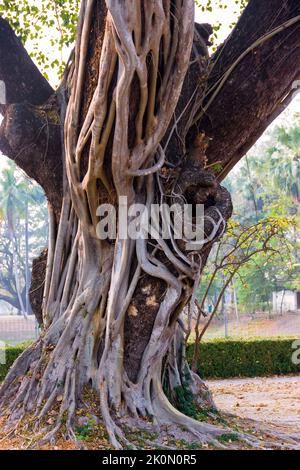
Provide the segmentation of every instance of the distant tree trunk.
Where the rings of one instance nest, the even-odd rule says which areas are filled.
[[[120,425],[130,416],[150,418],[159,425],[179,426],[195,434],[200,441],[207,442],[224,433],[224,429],[191,419],[177,411],[164,392],[163,382],[170,393],[178,386],[188,386],[194,395],[198,392],[202,406],[207,391],[198,377],[190,371],[185,358],[178,319],[183,309],[191,300],[213,243],[222,235],[232,211],[230,194],[220,185],[211,165],[220,160],[226,166],[243,155],[247,141],[256,138],[290,89],[292,74],[286,70],[291,54],[279,55],[285,77],[279,66],[272,76],[276,83],[271,90],[267,79],[253,96],[247,89],[256,114],[245,122],[241,107],[236,112],[242,130],[231,152],[220,153],[216,160],[212,141],[214,122],[219,120],[219,108],[210,102],[209,112],[202,116],[203,106],[208,103],[207,89],[209,66],[206,43],[211,28],[198,25],[194,30],[194,0],[161,0],[144,2],[125,0],[85,0],[81,7],[74,60],[68,66],[63,82],[55,96],[42,81],[41,94],[49,100],[39,108],[15,103],[7,107],[3,127],[2,146],[12,158],[16,158],[19,133],[11,135],[29,121],[31,138],[38,130],[50,148],[44,166],[32,165],[30,155],[24,152],[21,166],[45,188],[51,207],[50,232],[43,306],[44,334],[16,362],[0,389],[0,406],[9,412],[12,423],[29,412],[36,414],[38,427],[57,401],[60,407],[56,422],[45,438],[50,440],[63,425],[73,439],[77,407],[85,385],[90,384],[99,394],[101,412],[112,443],[117,449],[128,443]],[[125,239],[121,238],[122,222],[117,220],[116,239],[101,240],[97,235],[97,207],[108,202],[118,211],[121,197],[127,197],[128,204],[178,203],[205,204],[205,238],[200,248],[189,251],[184,240],[176,240],[171,226],[171,239]],[[229,45],[228,57],[249,40],[246,25],[252,24],[252,1],[240,24],[245,28]],[[232,111],[229,104],[218,129],[229,147],[237,131],[229,123]],[[62,123],[64,147],[62,161],[57,162],[57,120],[59,115]],[[259,1],[256,12],[263,18],[262,32],[268,31],[271,12],[265,11]],[[237,96],[232,83],[238,70],[234,70],[229,85],[222,86],[217,93]],[[271,41],[259,51],[268,58],[275,45]],[[289,19],[292,11],[299,10],[298,3],[292,2],[283,14]],[[41,120],[45,119],[42,109],[46,115],[48,135],[41,133]],[[248,64],[241,78],[247,81],[254,64]],[[290,34],[286,43],[299,44],[298,35]],[[28,58],[22,49],[23,67],[28,72]],[[37,155],[42,148],[37,145],[30,151]],[[265,58],[261,67],[273,67]],[[296,61],[300,57],[297,48],[292,63]],[[287,18],[277,15],[279,24]],[[223,56],[218,63],[222,70]]]
[[[225,305],[224,304],[224,297],[222,301],[222,306],[224,322],[224,334],[225,338],[228,338],[229,334],[228,329],[228,312]]]
[[[232,280],[233,297],[235,313],[236,318],[237,322],[238,324],[240,319],[239,316],[238,306],[237,297],[237,293],[234,280],[233,282]]]
[[[287,290],[283,289],[282,299],[281,300],[280,311],[280,315],[283,316],[283,309],[284,299],[286,292],[286,291]]]
[[[26,201],[25,206],[25,297],[25,306],[26,314],[29,315],[30,313],[29,293],[30,285],[30,280],[29,259],[29,237],[28,216],[28,201]]]
[[[20,283],[20,279],[18,253],[18,249],[16,235],[14,228],[13,214],[9,209],[8,214],[8,231],[12,249],[13,269],[14,282],[16,290],[20,311],[21,314],[26,318],[27,315],[24,302],[24,299],[22,295],[22,289]]]

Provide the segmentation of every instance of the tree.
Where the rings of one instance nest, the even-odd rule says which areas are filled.
[[[244,287],[250,276],[244,276],[247,270],[256,275],[256,291],[251,291],[252,297],[266,295],[266,290],[272,291],[272,285],[266,287],[266,283],[270,283],[271,279],[266,280],[264,276],[265,266],[272,266],[282,258],[286,266],[292,246],[286,239],[294,225],[293,219],[282,217],[270,217],[253,224],[246,226],[232,220],[228,225],[226,234],[215,246],[208,263],[202,273],[201,286],[199,290],[196,314],[191,310],[189,314],[189,327],[186,334],[186,343],[193,332],[195,338],[195,343],[192,361],[192,369],[196,372],[198,363],[200,342],[222,304],[226,290],[230,285],[235,277],[244,281]],[[200,329],[200,321],[202,316],[206,316],[205,305],[213,294],[214,298],[213,307],[208,319]],[[250,300],[247,305],[252,305]]]
[[[0,222],[0,230],[2,242],[0,249],[0,260],[1,264],[0,279],[1,285],[0,296],[0,300],[5,301],[21,313],[26,314],[24,307],[26,304],[26,293],[25,286],[22,285],[19,278],[25,274],[25,270],[24,261],[20,255],[19,250],[16,251],[15,240],[12,241],[10,237],[10,233],[7,226],[4,222]],[[15,269],[15,263],[17,259],[17,269]],[[15,281],[17,276],[17,282]]]
[[[27,307],[28,289],[28,283],[25,282],[25,288],[22,290],[20,283],[21,271],[27,280],[28,266],[28,258],[26,255],[25,266],[20,267],[19,258],[20,260],[20,246],[16,230],[16,214],[23,210],[23,205],[20,199],[22,192],[22,188],[18,185],[15,177],[13,164],[10,164],[9,168],[5,169],[1,184],[3,197],[1,201],[1,208],[4,215],[5,213],[7,234],[10,243],[11,251],[11,258],[12,262],[11,266],[14,279],[13,281],[19,307],[22,314],[26,317],[28,313]]]
[[[40,249],[46,244],[46,234],[45,225],[42,219],[36,224],[34,220],[38,216],[40,219],[46,216],[43,212],[44,200],[44,195],[40,188],[33,184],[18,171],[14,163],[10,162],[3,171],[0,181],[1,195],[0,205],[1,217],[0,223],[1,237],[0,243],[1,263],[0,273],[2,292],[0,295],[0,299],[7,302],[26,316],[31,312],[29,301],[30,273],[30,251],[36,256],[36,251]]]
[[[236,284],[239,306],[243,312],[253,312],[268,309],[271,314],[271,300],[273,291],[289,289],[297,289],[299,273],[299,246],[298,239],[299,216],[298,185],[300,164],[298,160],[299,146],[299,116],[296,114],[290,123],[272,130],[260,144],[255,146],[241,163],[237,171],[226,179],[226,184],[233,196],[233,202],[235,209],[234,219],[242,224],[248,224],[257,220],[262,221],[267,217],[284,218],[290,219],[294,221],[286,235],[286,240],[293,245],[292,249],[280,250],[280,256],[269,258],[262,263],[251,263],[241,269],[236,280]]]
[[[213,57],[208,57],[207,44],[211,30],[208,25],[194,25],[194,0],[162,0],[143,2],[124,0],[83,0],[79,16],[75,52],[71,57],[58,90],[54,92],[35,66],[5,20],[0,19],[0,79],[5,82],[7,101],[1,107],[4,117],[0,135],[0,148],[44,188],[49,202],[50,232],[43,310],[45,332],[16,362],[1,387],[1,405],[9,414],[11,422],[34,410],[37,430],[53,406],[60,403],[56,423],[44,439],[51,439],[63,425],[68,435],[73,438],[77,407],[85,385],[89,384],[98,392],[102,416],[113,445],[118,448],[127,443],[121,424],[133,415],[143,427],[142,417],[149,417],[159,424],[185,427],[203,442],[214,440],[224,429],[191,419],[176,410],[166,397],[163,387],[162,377],[167,391],[187,383],[194,394],[203,388],[199,378],[190,371],[182,355],[179,315],[187,304],[194,301],[197,284],[213,243],[221,236],[232,211],[230,194],[219,183],[253,144],[294,93],[293,85],[300,71],[299,25],[300,7],[297,0],[273,1],[250,0],[232,35]],[[205,238],[199,250],[189,251],[184,240],[175,241],[171,229],[171,239],[121,239],[121,222],[117,221],[117,239],[100,240],[97,236],[97,206],[106,202],[119,209],[119,197],[126,197],[129,203],[186,202],[205,205]]]

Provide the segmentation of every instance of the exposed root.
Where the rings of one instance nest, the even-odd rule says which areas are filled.
[[[66,179],[60,223],[56,234],[54,220],[50,221],[49,253],[45,285],[43,311],[45,330],[41,338],[18,359],[0,389],[0,407],[10,415],[10,422],[15,423],[34,412],[34,432],[44,434],[38,445],[52,442],[61,430],[72,441],[77,442],[75,429],[76,413],[85,386],[91,383],[100,398],[99,408],[112,445],[119,449],[131,445],[122,427],[125,416],[133,416],[142,424],[144,419],[150,419],[154,425],[182,427],[202,442],[222,446],[217,437],[229,431],[212,425],[198,422],[177,411],[166,398],[162,389],[163,363],[174,338],[178,318],[182,310],[195,295],[207,253],[214,242],[224,231],[232,205],[219,185],[205,213],[205,238],[188,252],[185,237],[176,242],[173,224],[169,224],[170,243],[160,236],[163,219],[158,224],[156,233],[149,242],[142,237],[135,240],[122,238],[120,226],[116,227],[117,240],[99,240],[97,236],[97,206],[104,201],[117,205],[117,197],[127,197],[127,203],[144,203],[149,210],[152,203],[183,201],[189,188],[173,174],[162,178],[167,162],[161,144],[176,108],[189,63],[193,40],[194,0],[159,0],[148,2],[120,0],[106,0],[108,10],[96,83],[90,102],[85,103],[85,73],[88,62],[88,49],[95,4],[94,0],[83,0],[81,9],[75,52],[75,62],[68,79],[70,94],[64,127]],[[160,281],[166,286],[163,296],[158,300],[152,329],[142,355],[136,384],[130,381],[124,366],[124,327],[125,317],[143,276]],[[197,191],[203,197],[200,182]]]

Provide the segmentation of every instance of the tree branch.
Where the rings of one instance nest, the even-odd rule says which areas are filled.
[[[0,295],[0,300],[9,304],[13,307],[17,309],[18,310],[20,310],[20,304],[16,298],[8,297],[10,296]]]
[[[251,0],[234,30],[222,47],[221,46],[213,58],[213,65],[210,75],[204,105],[197,124],[197,129],[204,132],[211,139],[207,150],[208,164],[221,162],[222,170],[217,177],[222,180],[240,159],[253,145],[273,120],[283,111],[290,100],[293,86],[300,73],[300,5],[298,0],[272,0],[265,2],[258,0]]]
[[[4,81],[6,88],[6,104],[27,102],[35,105],[44,103],[54,92],[50,85],[40,72],[29,56],[23,45],[10,26],[7,21],[0,17],[0,80]],[[0,110],[3,114],[3,105]]]
[[[0,151],[8,157],[16,162],[19,167],[25,171],[27,175],[41,185],[57,216],[60,212],[62,196],[62,161],[61,128],[59,105],[53,96],[52,102],[40,107],[32,106],[28,104],[16,104],[8,106],[6,112],[4,119],[0,128]]]
[[[20,41],[12,30],[7,21],[0,17],[0,80],[4,81],[6,92],[6,105],[0,104],[0,112],[5,115],[0,128],[0,151],[15,162],[31,178],[41,185],[58,218],[60,212],[62,193],[62,161],[60,104],[54,91],[35,65]]]

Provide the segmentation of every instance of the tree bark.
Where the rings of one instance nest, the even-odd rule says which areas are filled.
[[[250,0],[237,25],[229,37],[212,58],[212,70],[209,77],[204,107],[199,113],[197,125],[209,138],[207,157],[210,164],[218,162],[223,166],[217,177],[221,181],[254,144],[270,124],[284,109],[296,92],[295,82],[300,79],[300,3],[296,0],[271,0],[267,2],[259,0]]]
[[[209,164],[217,162],[212,152],[214,141],[208,142],[207,117],[199,116],[208,99],[205,93],[209,72],[206,34],[199,25],[194,31],[193,0],[161,0],[147,2],[83,0],[80,14],[74,61],[68,68],[60,92],[45,103],[32,107],[23,103],[7,107],[0,139],[10,157],[18,161],[44,188],[50,203],[50,235],[43,298],[44,334],[17,361],[0,389],[0,406],[8,412],[12,423],[29,412],[35,413],[37,429],[57,401],[61,404],[56,423],[43,440],[52,439],[64,423],[69,438],[75,439],[76,409],[85,385],[90,384],[99,393],[101,413],[112,443],[117,448],[128,444],[121,425],[131,415],[142,424],[141,416],[151,418],[156,424],[184,427],[202,442],[215,442],[224,429],[195,421],[178,412],[168,400],[163,390],[163,381],[172,396],[175,387],[188,385],[195,393],[205,387],[185,363],[181,337],[179,316],[186,305],[195,300],[195,291],[213,243],[222,235],[232,211],[230,194],[220,185]],[[102,240],[97,237],[97,206],[108,202],[118,209],[121,197],[127,197],[128,204],[143,203],[148,207],[162,201],[170,205],[174,202],[205,205],[205,238],[200,246],[190,253],[184,240],[175,241],[171,226],[171,239],[122,239],[121,222],[117,223],[117,237]],[[264,112],[267,95],[272,106],[291,84],[291,74],[284,69],[272,94],[268,92],[269,80],[260,81],[260,93],[253,96],[251,87],[246,87],[249,100],[255,102],[256,112],[263,114],[259,124],[270,121],[270,112]],[[254,119],[249,128],[241,120],[239,142],[250,142],[257,129]],[[244,88],[233,96],[228,89],[224,96],[228,109],[239,97],[245,105]],[[217,157],[225,167],[239,152],[235,149],[229,156],[220,149]],[[60,128],[64,121],[64,151],[61,159]],[[17,153],[24,137],[31,150]],[[227,145],[233,134],[228,131],[222,138],[222,145]],[[229,53],[240,53],[240,43],[234,43]],[[46,148],[43,165],[36,160]],[[265,61],[254,71],[263,73]],[[252,68],[247,55],[242,63]],[[208,395],[205,406],[214,406]],[[298,41],[292,26],[294,44]],[[219,120],[219,133],[224,124]],[[217,141],[217,127],[213,136]]]
[[[4,82],[6,86],[6,105],[1,105],[0,112],[5,111],[6,106],[10,104],[27,102],[33,105],[38,105],[43,103],[53,94],[53,90],[47,81],[42,75],[38,69],[33,63],[26,50],[17,36],[9,25],[7,21],[0,17],[0,80]]]
[[[5,116],[0,127],[0,151],[5,155],[13,160],[32,178],[42,186],[58,217],[60,212],[62,196],[62,165],[60,103],[61,91],[56,94],[49,84],[32,61],[22,44],[5,19],[0,17],[0,81],[4,81],[6,94],[6,103],[0,106],[0,113]]]

